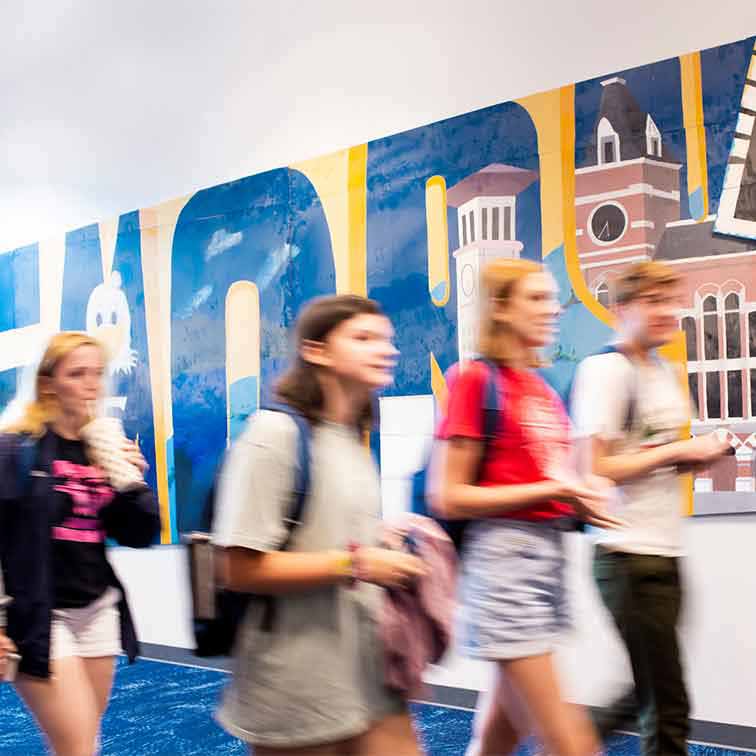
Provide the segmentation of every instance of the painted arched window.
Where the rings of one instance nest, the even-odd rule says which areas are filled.
[[[682,319],[681,327],[685,335],[686,343],[687,357],[688,361],[698,361],[698,350],[696,334],[696,322],[693,317],[687,316]]]
[[[740,307],[740,300],[738,294],[732,293],[725,298],[725,334],[726,356],[728,359],[741,357]]]
[[[738,418],[743,417],[743,387],[742,383],[743,379],[741,370],[731,370],[727,372],[727,413],[729,418]]]
[[[699,375],[696,373],[689,373],[688,378],[690,399],[693,407],[693,414],[694,418],[699,419],[701,416],[699,404]]]
[[[715,296],[707,296],[703,303],[703,325],[704,347],[704,359],[709,360],[715,360],[720,358],[718,331],[718,325],[717,302]]]
[[[706,373],[706,383],[705,394],[707,413],[708,419],[716,419],[721,418],[721,397],[720,374],[718,371]]]
[[[646,132],[647,153],[652,156],[661,157],[662,153],[662,148],[661,133],[650,115],[647,115]]]
[[[620,143],[619,136],[612,126],[608,119],[604,116],[599,123],[597,129],[597,161],[599,165],[617,162],[621,160],[620,153]]]

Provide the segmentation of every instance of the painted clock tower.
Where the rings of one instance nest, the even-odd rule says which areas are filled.
[[[626,265],[653,257],[657,245],[668,224],[680,219],[680,164],[671,159],[662,135],[651,115],[642,111],[623,79],[617,77],[601,81],[602,91],[600,110],[594,129],[589,164],[576,170],[576,223],[577,245],[581,269],[590,290],[604,305],[608,304],[612,281]]]
[[[502,164],[491,164],[464,179],[447,190],[448,205],[457,208],[458,218],[459,248],[453,253],[456,263],[458,322],[458,345],[460,362],[469,359],[477,354],[478,333],[480,320],[480,274],[488,262],[501,258],[519,258],[523,245],[516,237],[516,197],[539,177],[536,172]]]

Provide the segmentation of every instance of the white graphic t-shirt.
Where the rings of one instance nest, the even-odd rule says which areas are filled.
[[[584,437],[597,435],[614,442],[616,454],[629,454],[678,440],[690,416],[688,401],[673,367],[656,358],[643,364],[632,362],[621,353],[608,353],[589,357],[578,367],[573,390],[573,412],[576,435]],[[628,522],[630,527],[623,529],[602,531],[598,538],[599,543],[632,553],[679,557],[682,552],[682,522],[684,511],[684,489],[675,467],[659,468],[636,480],[630,481],[618,487],[616,514]],[[629,413],[629,402],[634,402],[634,409]],[[628,418],[633,422],[628,429]]]

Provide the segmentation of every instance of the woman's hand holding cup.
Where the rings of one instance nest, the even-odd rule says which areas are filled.
[[[144,476],[149,468],[149,466],[140,449],[138,442],[127,439],[125,439],[122,447],[124,455],[127,461],[139,470],[142,475]]]

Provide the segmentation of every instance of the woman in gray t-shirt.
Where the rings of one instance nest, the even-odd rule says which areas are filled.
[[[376,630],[382,587],[399,587],[422,572],[422,564],[413,556],[376,547],[380,532],[380,495],[378,474],[362,439],[362,432],[369,426],[373,392],[390,384],[397,354],[391,325],[374,301],[347,295],[321,298],[310,304],[298,318],[295,363],[277,384],[277,396],[305,416],[312,425],[310,483],[303,521],[296,529],[286,551],[279,550],[288,532],[284,520],[289,506],[297,461],[298,430],[293,419],[283,412],[258,412],[233,447],[221,479],[214,539],[224,550],[220,566],[228,588],[276,597],[273,630],[262,630],[262,602],[252,602],[237,639],[233,676],[217,716],[224,729],[254,746],[256,755],[305,752],[309,754],[418,754],[418,748],[406,702],[384,685],[383,652]]]

